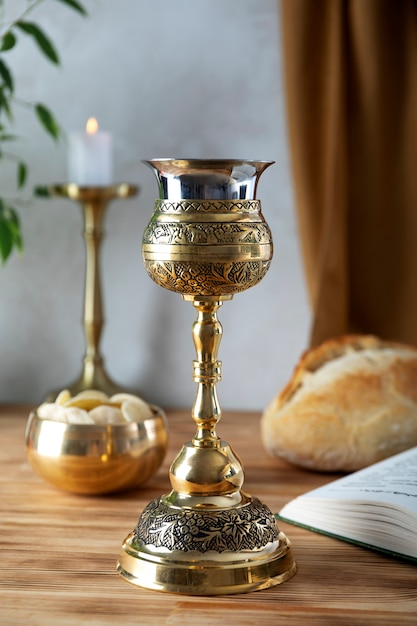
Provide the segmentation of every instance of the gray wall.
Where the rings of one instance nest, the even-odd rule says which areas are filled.
[[[219,310],[224,333],[219,355],[223,363],[223,379],[218,388],[222,408],[263,409],[288,378],[301,351],[305,348],[310,319],[301,264],[290,174],[283,95],[278,6],[275,0],[121,0],[117,2],[83,0],[91,16],[84,20],[59,2],[47,0],[33,16],[53,39],[62,59],[62,68],[54,68],[39,55],[30,41],[23,41],[9,56],[20,98],[47,103],[67,131],[82,129],[88,116],[96,116],[102,128],[113,132],[115,147],[115,179],[140,185],[140,194],[134,199],[111,203],[105,221],[106,235],[102,248],[103,297],[106,322],[101,345],[108,373],[121,384],[140,388],[145,398],[166,407],[191,407],[195,391],[191,377],[194,352],[191,336],[194,308],[176,295],[159,288],[145,275],[140,256],[140,236],[150,216],[157,190],[153,174],[140,163],[141,159],[166,156],[269,159],[277,161],[261,178],[258,194],[274,236],[275,254],[270,272],[259,286],[235,297]],[[84,346],[82,315],[85,258],[80,207],[68,200],[39,200],[21,209],[26,248],[22,257],[14,255],[0,274],[2,298],[0,308],[0,401],[38,403],[49,389],[68,385],[80,372]],[[55,146],[25,109],[18,112],[15,129],[23,136],[18,150],[30,163],[30,185],[66,182],[66,146]],[[3,166],[0,177],[3,192],[10,187],[10,172]],[[14,10],[20,5],[18,0],[6,0],[6,5]]]

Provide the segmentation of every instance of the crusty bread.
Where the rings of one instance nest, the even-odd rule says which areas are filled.
[[[261,432],[264,445],[268,452],[299,466],[320,471],[351,471],[359,469],[417,444],[417,349],[402,344],[385,341],[371,335],[349,335],[327,341],[316,348],[304,353],[295,369],[290,381],[265,410],[261,422]]]

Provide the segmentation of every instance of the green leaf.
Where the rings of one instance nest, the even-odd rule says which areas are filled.
[[[13,245],[20,251],[22,251],[23,245],[20,222],[18,215],[14,208],[9,206],[7,214],[8,221],[8,225],[13,237]]]
[[[18,135],[13,134],[9,133],[3,133],[5,134],[0,134],[0,142],[5,141],[14,141],[18,139]]]
[[[48,197],[49,199],[50,195],[51,195],[47,186],[39,186],[41,185],[34,187],[34,195],[37,197],[41,197],[45,198]]]
[[[9,50],[13,48],[15,46],[16,42],[16,37],[13,32],[9,31],[3,35],[1,42],[0,51],[0,52],[4,52]]]
[[[10,99],[9,95],[6,95],[4,87],[0,87],[0,113],[3,108],[9,121],[12,121],[13,118],[11,109],[10,104]]]
[[[13,207],[4,205],[6,204],[1,200],[0,211],[0,255],[3,265],[10,255],[14,247],[18,250],[21,251],[23,247],[23,242],[21,234],[20,223],[17,213]]]
[[[13,92],[14,88],[14,84],[12,75],[9,69],[5,63],[0,59],[0,75],[3,80],[4,85],[8,88],[10,92]]]
[[[17,175],[17,184],[19,189],[20,189],[25,185],[27,178],[27,168],[26,164],[22,161],[21,160],[18,164]]]
[[[87,12],[82,5],[75,0],[59,0],[65,4],[81,13],[82,15],[87,16]]]
[[[54,139],[58,139],[60,135],[61,131],[60,127],[50,110],[40,103],[35,105],[35,111],[38,118],[40,122],[44,128]]]
[[[17,21],[16,26],[25,33],[33,37],[40,49],[46,56],[49,60],[56,64],[59,64],[59,58],[54,46],[51,41],[39,27],[35,24],[31,22],[23,21]]]
[[[12,233],[9,227],[9,224],[6,218],[0,216],[0,255],[3,265],[10,255],[12,251],[14,238]]]

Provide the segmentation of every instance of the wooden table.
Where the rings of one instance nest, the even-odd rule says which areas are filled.
[[[417,624],[417,566],[283,523],[280,528],[291,538],[299,572],[290,581],[267,590],[240,595],[202,598],[148,591],[127,583],[116,573],[115,568],[122,541],[135,525],[143,507],[156,496],[169,491],[168,466],[184,442],[191,438],[194,430],[189,411],[167,411],[170,428],[170,449],[163,465],[155,476],[141,489],[134,492],[102,497],[83,497],[61,492],[49,486],[36,476],[27,463],[24,445],[24,433],[29,407],[2,406],[0,410],[0,556],[0,625],[46,626],[111,625],[203,626],[225,624],[240,626],[289,625],[330,626]],[[245,491],[260,497],[275,513],[287,500],[337,477],[298,470],[267,456],[259,438],[259,414],[227,412],[218,426],[218,434],[232,445],[245,464]]]

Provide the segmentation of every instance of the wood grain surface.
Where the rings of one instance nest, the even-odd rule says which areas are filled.
[[[417,624],[417,566],[283,523],[281,527],[291,539],[299,571],[292,580],[270,589],[241,595],[203,598],[148,591],[127,583],[116,573],[115,568],[122,541],[136,524],[140,512],[151,499],[170,490],[168,468],[183,442],[191,438],[194,430],[189,411],[168,411],[170,446],[164,465],[140,490],[116,495],[96,497],[77,496],[51,488],[34,474],[27,462],[24,444],[24,431],[30,407],[2,406],[0,410],[0,625],[5,626],[70,626],[85,625],[203,626],[229,624],[240,626],[323,625],[340,626]],[[259,414],[230,412],[224,414],[218,428],[220,437],[229,442],[242,459],[245,467],[245,491],[259,497],[275,512],[289,499],[337,477],[300,470],[268,457],[263,448],[259,432]]]

